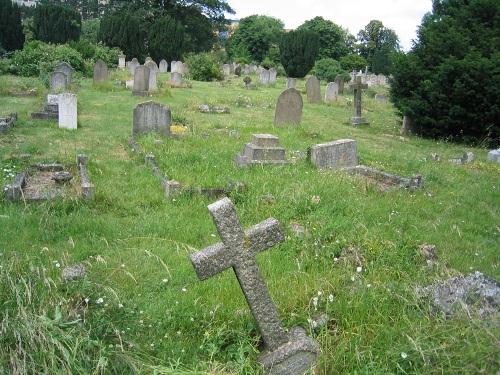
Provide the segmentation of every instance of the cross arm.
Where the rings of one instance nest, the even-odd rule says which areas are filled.
[[[279,222],[275,218],[270,218],[262,222],[253,226],[245,231],[245,248],[250,250],[255,255],[272,247],[284,241],[285,238]]]

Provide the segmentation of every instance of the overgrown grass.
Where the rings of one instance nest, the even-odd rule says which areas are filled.
[[[259,265],[286,328],[308,325],[308,320],[327,313],[328,325],[313,333],[323,349],[316,374],[356,373],[361,374],[446,374],[494,373],[498,368],[498,327],[465,314],[448,321],[431,312],[426,302],[416,299],[415,288],[455,274],[478,270],[498,279],[498,212],[500,173],[498,165],[485,162],[486,150],[398,135],[399,121],[390,105],[365,98],[365,114],[372,126],[358,129],[347,125],[351,112],[350,97],[346,95],[333,105],[305,105],[302,125],[297,128],[273,127],[274,104],[286,81],[279,79],[276,87],[245,90],[240,78],[226,84],[193,82],[193,88],[162,91],[151,99],[170,105],[174,120],[190,128],[186,135],[158,142],[155,135],[138,140],[146,150],[155,154],[165,174],[183,184],[202,187],[225,186],[228,181],[244,181],[246,190],[232,196],[245,228],[272,216],[279,219],[288,237],[284,243],[258,256]],[[58,129],[54,122],[32,121],[28,115],[43,104],[44,97],[0,97],[0,112],[18,111],[19,123],[7,134],[0,136],[0,184],[10,181],[12,173],[40,160],[73,163],[78,152],[90,155],[89,173],[98,190],[94,203],[74,199],[41,203],[0,203],[0,300],[1,306],[0,373],[135,373],[178,374],[258,374],[259,333],[232,271],[203,282],[197,280],[188,255],[220,240],[206,208],[211,201],[201,196],[184,194],[174,199],[166,199],[155,176],[126,145],[132,129],[133,107],[144,100],[123,89],[101,91],[93,87],[91,80],[82,80],[78,91],[79,129],[72,132]],[[424,190],[381,192],[361,178],[338,173],[317,172],[304,158],[284,167],[235,168],[233,160],[254,132],[278,135],[290,158],[314,144],[342,138],[357,139],[361,163],[403,175],[422,174],[426,180]],[[62,266],[86,261],[88,277],[66,285],[59,279]],[[334,261],[348,245],[360,247],[364,260],[362,272],[356,272],[356,264]],[[429,269],[416,250],[421,243],[434,243],[439,249],[439,264]],[[472,150],[479,161],[466,166],[452,166],[446,160],[467,150]],[[201,114],[197,108],[201,103],[230,106],[231,115]],[[287,228],[294,221],[306,227],[311,236],[297,237]],[[20,85],[15,77],[0,77],[14,87]],[[433,151],[441,156],[441,163],[429,160]],[[127,79],[126,72],[117,72],[115,79]],[[229,135],[235,129],[241,137]],[[274,201],[262,198],[273,194]],[[168,73],[159,78],[167,82]]]

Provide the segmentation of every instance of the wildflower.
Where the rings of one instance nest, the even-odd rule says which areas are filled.
[[[90,300],[89,298],[85,298],[84,301],[87,305],[88,304]]]
[[[408,357],[408,354],[404,352],[401,352],[401,356],[404,360],[405,359]]]
[[[315,296],[312,300],[314,308],[316,309],[314,310],[317,310],[318,302],[318,298],[316,297]]]
[[[336,257],[333,258],[334,262],[338,262],[339,259]]]
[[[333,302],[334,298],[334,297],[331,293],[328,297],[328,301],[331,302]]]
[[[368,283],[367,286],[369,288],[371,288],[372,284]]]
[[[97,304],[102,304],[104,302],[103,298],[98,298],[96,301]]]
[[[182,292],[187,292],[187,290],[184,286],[182,289]]]
[[[362,272],[362,268],[363,267],[359,266],[356,268],[356,272],[361,273]]]
[[[123,304],[119,303],[118,305],[118,309],[119,307],[120,309],[124,307]]]
[[[163,279],[162,280],[163,283],[167,283],[168,281],[169,280],[165,278]]]

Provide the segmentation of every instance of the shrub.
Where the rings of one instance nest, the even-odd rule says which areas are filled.
[[[367,60],[363,57],[356,54],[352,54],[342,57],[341,57],[339,61],[342,69],[349,72],[356,70],[354,71],[364,70],[367,65]]]
[[[185,58],[187,64],[189,68],[190,74],[193,79],[199,81],[206,81],[219,80],[223,78],[221,70],[219,64],[214,56],[210,53],[201,53],[199,54],[188,54]]]
[[[329,58],[324,58],[316,61],[314,68],[315,75],[322,81],[330,82],[334,81],[337,75],[342,75],[344,80],[348,80],[349,74],[341,68],[341,66],[339,62],[333,59]]]
[[[42,3],[37,5],[34,11],[34,34],[36,39],[46,42],[53,43],[65,43],[71,40],[79,40],[81,29],[81,15],[74,9],[64,6],[46,3]]]
[[[316,33],[306,30],[298,30],[296,31],[292,31],[283,35],[280,45],[281,55],[281,62],[289,77],[298,78],[302,78],[310,71],[313,66],[319,51],[319,37]]]

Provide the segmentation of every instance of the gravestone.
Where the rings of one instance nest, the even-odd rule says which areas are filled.
[[[77,129],[77,96],[74,94],[68,93],[64,93],[59,95],[58,115],[59,128],[70,129]]]
[[[150,60],[144,65],[149,68],[150,72],[149,79],[149,84],[148,89],[151,93],[151,91],[156,91],[157,89],[157,76],[159,72],[159,68],[153,60]]]
[[[351,119],[351,124],[355,126],[364,124],[368,125],[370,123],[362,117],[362,90],[368,88],[368,85],[362,83],[362,77],[358,75],[355,82],[349,86],[354,90],[354,98],[353,102],[354,112],[353,116]]]
[[[269,71],[269,84],[271,84],[272,85],[276,83],[277,77],[277,70],[275,68],[271,68]]]
[[[408,115],[404,115],[402,125],[400,129],[400,135],[402,135],[402,136],[411,134],[411,119]]]
[[[149,94],[150,69],[145,66],[139,66],[135,69],[134,76],[134,82],[132,94],[135,96],[148,96]]]
[[[297,326],[287,333],[283,327],[266,285],[262,277],[256,261],[256,255],[284,241],[285,237],[277,220],[270,218],[245,231],[241,227],[234,205],[229,198],[224,198],[208,206],[208,208],[222,241],[203,250],[191,256],[191,261],[200,280],[205,280],[227,269],[232,268],[253,314],[266,347],[265,351],[259,357],[259,362],[263,365],[265,374],[278,375],[301,375],[316,363],[319,348],[316,342],[307,336],[304,330]]]
[[[260,83],[264,85],[268,85],[270,81],[270,74],[269,70],[263,69],[259,74]]]
[[[128,66],[129,70],[132,75],[135,75],[135,69],[140,65],[137,59],[138,58],[133,58],[128,64]]]
[[[234,74],[239,77],[240,77],[242,73],[242,69],[240,65],[237,65],[234,70]]]
[[[181,87],[183,84],[183,78],[181,73],[175,72],[173,73],[171,73],[171,84],[172,86]]]
[[[306,89],[308,100],[311,103],[321,103],[321,99],[320,82],[315,76],[311,76],[307,79],[306,84]]]
[[[57,71],[52,73],[50,80],[50,92],[53,93],[58,93],[66,91],[68,88],[68,80],[66,74],[60,71]]]
[[[338,88],[338,94],[341,95],[343,94],[344,90],[344,80],[342,76],[341,75],[337,75],[335,79],[336,84],[337,82]]]
[[[126,65],[126,55],[122,54],[118,56],[118,65],[119,69],[125,69]]]
[[[229,64],[223,64],[222,68],[224,76],[226,77],[230,76],[231,72],[231,68]]]
[[[344,139],[322,144],[318,144],[311,147],[310,154],[311,163],[318,169],[336,169],[348,167],[354,167],[358,165],[358,158],[356,141],[349,139]]]
[[[500,163],[500,149],[496,149],[498,150],[493,150],[489,151],[487,158],[487,160],[495,162]]]
[[[164,136],[170,136],[171,112],[169,107],[150,101],[138,105],[134,108],[133,121],[133,135],[140,134],[144,134],[154,132]]]
[[[177,60],[176,62],[175,60],[171,62],[171,73],[178,72],[177,69]]]
[[[337,101],[338,93],[338,84],[335,82],[329,82],[326,88],[325,95],[325,102],[330,103]]]
[[[275,112],[274,125],[284,125],[288,124],[293,125],[299,125],[301,122],[303,106],[303,100],[301,95],[299,91],[294,88],[289,88],[282,92],[278,98]]]
[[[108,77],[108,68],[106,64],[103,60],[99,59],[94,65],[93,70],[93,80],[94,84],[103,82],[107,81]]]
[[[168,71],[168,62],[165,62],[167,61],[163,59],[160,61],[159,68],[159,72],[162,73],[167,73]]]
[[[376,94],[375,96],[375,100],[380,102],[383,103],[387,103],[387,96],[383,94]]]
[[[282,164],[286,163],[285,158],[285,149],[280,146],[278,137],[270,134],[253,134],[251,143],[246,144],[242,153],[236,156],[236,162],[239,167],[242,167],[253,164]]]
[[[286,87],[287,89],[292,88],[296,88],[297,83],[297,79],[295,78],[287,78],[287,85]]]
[[[61,62],[57,64],[54,70],[54,72],[61,72],[65,74],[67,78],[67,84],[68,86],[71,85],[72,79],[73,68],[68,63],[64,62]]]
[[[149,62],[153,61],[151,57],[147,56],[149,57],[146,57],[144,64],[145,65]]]

